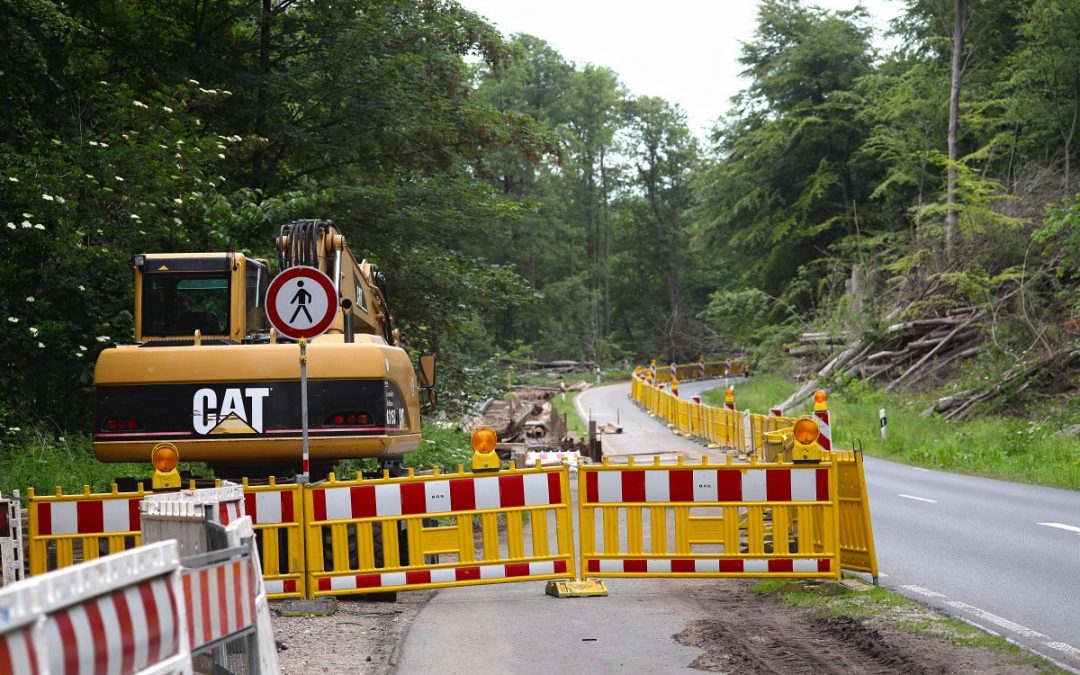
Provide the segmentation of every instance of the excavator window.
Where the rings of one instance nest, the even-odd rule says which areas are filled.
[[[204,335],[219,335],[227,333],[229,320],[229,278],[223,274],[191,274],[147,273],[143,282],[142,335],[147,336],[189,336],[197,329]]]
[[[253,333],[262,332],[268,330],[265,308],[263,304],[269,284],[269,274],[267,268],[262,264],[254,260],[248,259],[246,267],[246,300],[245,333],[249,335]]]

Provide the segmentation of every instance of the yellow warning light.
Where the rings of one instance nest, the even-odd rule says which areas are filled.
[[[156,490],[181,487],[179,474],[176,468],[179,460],[179,451],[173,443],[159,443],[152,448],[151,460],[155,468],[151,486]]]
[[[821,404],[827,402],[827,393],[823,390],[816,390],[813,396],[815,403]]]
[[[799,444],[808,445],[814,443],[818,440],[820,434],[818,425],[814,419],[808,417],[804,417],[795,421],[793,431],[794,438]]]
[[[497,441],[497,437],[494,428],[483,426],[475,429],[472,434],[471,439],[471,444],[474,450],[479,453],[489,453],[494,450]]]
[[[174,444],[168,443],[160,443],[155,445],[152,451],[152,462],[156,470],[163,472],[168,472],[174,469],[178,463],[178,451]]]
[[[734,400],[734,386],[729,386],[726,392],[725,397],[726,401],[730,402]]]

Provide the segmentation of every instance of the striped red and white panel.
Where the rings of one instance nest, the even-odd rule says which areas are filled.
[[[565,560],[527,562],[471,566],[452,568],[327,577],[318,579],[318,587],[320,591],[331,591],[412,586],[440,583],[448,583],[551,576],[567,574],[567,564]]]
[[[137,672],[178,654],[180,650],[179,608],[170,577],[159,577],[106,595],[48,616],[44,631],[49,673],[72,675],[92,673],[116,674]]]
[[[42,502],[38,504],[38,536],[82,534],[86,535],[139,532],[141,528],[139,509],[140,498],[110,499],[87,501],[55,502]]]
[[[193,570],[183,570],[183,594],[187,610],[188,630],[193,651],[229,635],[253,626],[255,622],[255,588],[251,560],[247,558]]]
[[[822,411],[814,411],[814,416],[818,424],[820,434],[818,442],[823,450],[828,451],[832,451],[830,419],[830,415],[827,409]]]
[[[828,469],[751,469],[726,468],[722,469],[654,469],[606,471],[593,470],[586,473],[586,506],[609,503],[726,502],[808,502],[830,501]]]
[[[244,502],[240,500],[224,502],[219,502],[218,517],[221,525],[226,526],[244,516]]]
[[[34,648],[31,626],[25,628],[0,635],[0,674],[35,674],[39,672],[36,652]]]
[[[295,491],[291,489],[284,491],[270,491],[248,492],[244,495],[246,514],[251,517],[254,525],[278,524],[295,522],[293,505]]]
[[[297,592],[297,581],[293,579],[263,579],[264,588],[267,595],[272,595]]]
[[[641,574],[648,573],[680,575],[685,574],[746,573],[752,574],[766,573],[829,572],[831,568],[831,559],[805,559],[777,558],[775,559],[589,559],[586,566],[589,573],[598,574],[608,573],[617,574]]]
[[[516,507],[558,505],[562,504],[560,473],[523,474],[375,485],[365,485],[312,490],[314,521],[327,521],[426,514],[435,514],[479,510],[498,510]]]

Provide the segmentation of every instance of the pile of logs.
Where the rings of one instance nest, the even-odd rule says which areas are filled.
[[[802,357],[807,364],[798,375],[806,380],[801,388],[779,406],[785,411],[799,404],[829,380],[839,374],[866,380],[879,380],[885,383],[885,390],[890,391],[902,385],[909,386],[931,375],[945,375],[947,367],[983,352],[988,338],[984,323],[988,317],[986,309],[970,306],[949,310],[938,316],[930,316],[892,323],[876,336],[851,340],[851,336],[816,333],[804,333],[797,343],[785,346],[787,353]],[[1075,364],[1080,364],[1080,351],[1074,345],[1019,361],[993,374],[986,387],[968,390],[940,399],[932,410],[949,419],[962,419],[978,403],[988,401],[1007,391],[1016,393],[1051,382]],[[886,321],[897,321],[898,310],[886,317]]]

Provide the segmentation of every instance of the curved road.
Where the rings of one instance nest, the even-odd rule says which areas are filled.
[[[1027,485],[928,470],[868,457],[865,466],[882,585],[1002,635],[1076,672],[1080,672],[1080,492]],[[602,424],[620,418],[626,437],[604,436],[605,454],[633,454],[642,437],[650,439],[647,445],[679,451],[689,445],[690,458],[705,453],[718,458],[717,453],[671,434],[662,423],[641,412],[628,398],[629,384],[591,389],[577,398],[579,411]],[[679,388],[685,397],[725,384],[718,380],[685,383]],[[668,443],[657,443],[665,432],[670,435]]]

